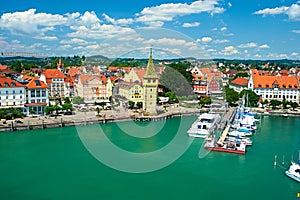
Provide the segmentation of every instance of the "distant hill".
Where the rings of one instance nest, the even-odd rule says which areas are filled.
[[[95,56],[90,56],[86,57],[83,63],[83,65],[95,65],[93,66],[102,65],[109,65],[112,61],[113,60],[109,58],[101,55],[93,55]]]

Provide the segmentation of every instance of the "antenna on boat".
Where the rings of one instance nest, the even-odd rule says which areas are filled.
[[[284,154],[283,157],[282,165],[284,165],[285,161],[284,163]]]
[[[274,166],[277,166],[277,155],[275,155],[274,164]]]

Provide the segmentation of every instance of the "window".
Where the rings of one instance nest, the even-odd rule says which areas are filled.
[[[30,93],[31,91],[31,97],[35,97],[35,90],[31,90]]]
[[[40,99],[37,99],[37,103],[40,103]]]
[[[13,94],[15,94],[15,90],[13,90]]]
[[[22,95],[20,95],[20,99],[22,99]]]
[[[15,99],[15,96],[13,96],[13,99]]]
[[[20,90],[20,93],[22,93],[22,90]]]
[[[8,91],[6,89],[6,94],[8,94]]]
[[[35,103],[35,100],[31,100],[31,103]]]
[[[8,99],[8,96],[6,96],[6,99]]]
[[[41,90],[37,90],[36,93],[36,97],[40,97],[41,96],[40,91]]]
[[[46,90],[44,88],[42,91],[42,97],[46,97]]]

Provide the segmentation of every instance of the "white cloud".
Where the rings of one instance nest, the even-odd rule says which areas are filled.
[[[300,54],[296,52],[292,52],[294,53],[291,53],[291,56],[295,57],[293,56],[298,56]]]
[[[260,45],[259,48],[262,49],[266,49],[271,48],[266,44],[262,44],[264,45]]]
[[[223,27],[219,30],[224,31],[228,30],[227,29],[227,27]]]
[[[85,40],[78,38],[72,38],[69,40],[61,40],[60,43],[63,44],[85,44],[89,43]]]
[[[195,1],[190,4],[184,3],[170,3],[162,4],[157,6],[144,8],[140,13],[135,16],[137,16],[136,20],[137,22],[141,22],[150,25],[154,25],[150,23],[156,22],[160,22],[161,23],[155,25],[163,25],[164,22],[168,21],[172,21],[174,17],[206,12],[211,14],[222,13],[224,12],[224,8],[218,7],[218,3],[219,4],[217,0],[204,0],[202,1]]]
[[[257,46],[257,44],[253,42],[249,42],[251,43],[242,44],[237,47],[241,48],[253,48]]]
[[[103,16],[105,20],[113,24],[118,25],[126,25],[131,24],[135,21],[131,18],[124,18],[116,20],[113,18],[104,13],[102,16]]]
[[[300,30],[292,30],[293,34],[294,33],[300,34]]]
[[[228,43],[229,41],[230,40],[224,39],[220,40],[222,39],[218,39],[213,41],[215,42],[213,43],[219,44],[224,43]]]
[[[213,39],[210,37],[203,37],[200,39],[195,40],[198,42],[200,42],[207,43],[212,41]]]
[[[182,39],[170,38],[163,37],[165,38],[155,39],[151,39],[144,41],[144,44],[155,45],[160,46],[158,45],[175,46],[186,46],[190,47],[191,46],[195,46],[196,44],[192,42],[187,41]]]
[[[188,28],[191,27],[197,27],[201,24],[198,22],[195,22],[191,23],[183,23],[182,27]]]
[[[40,34],[41,31],[53,30],[53,26],[61,25],[67,22],[67,17],[65,17],[61,15],[56,14],[40,13],[36,13],[36,9],[29,9],[29,10],[21,12],[7,13],[5,13],[1,16],[0,21],[0,27],[3,29],[7,29],[13,34]],[[47,28],[45,30],[45,27],[49,27]]]
[[[37,36],[33,38],[38,39],[49,41],[54,41],[59,39],[55,36]]]
[[[300,19],[300,6],[298,1],[296,4],[292,4],[291,6],[284,6],[273,8],[267,8],[254,12],[254,14],[256,14],[263,15],[264,17],[268,15],[275,15],[284,14],[288,16],[290,18],[288,19],[299,21]]]
[[[238,53],[238,50],[233,46],[228,46],[226,47],[222,50],[222,53],[225,55],[233,55]]]

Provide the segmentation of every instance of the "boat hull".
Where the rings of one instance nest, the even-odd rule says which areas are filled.
[[[209,149],[213,151],[226,152],[231,153],[242,154],[242,155],[246,154],[246,151],[237,150],[224,148],[220,147],[207,147],[207,149]]]
[[[295,180],[296,181],[300,182],[300,178],[292,174],[287,171],[284,173],[289,177]]]

